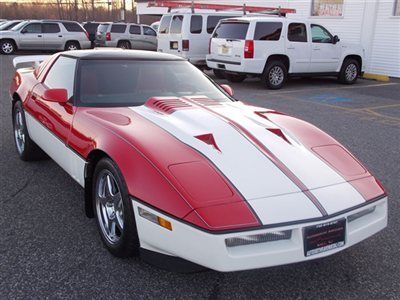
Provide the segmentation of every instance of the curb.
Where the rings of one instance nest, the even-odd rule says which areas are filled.
[[[364,73],[363,78],[368,79],[372,79],[377,81],[388,82],[390,81],[389,76],[377,74],[369,73]]]

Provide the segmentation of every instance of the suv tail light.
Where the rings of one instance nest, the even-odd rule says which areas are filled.
[[[85,33],[88,40],[89,40],[89,34],[85,29]]]
[[[254,41],[252,40],[246,40],[245,42],[244,53],[244,57],[245,59],[254,58]]]
[[[182,40],[182,51],[189,51],[189,40]]]
[[[106,39],[107,41],[111,41],[111,34],[112,33],[108,32],[106,34]]]

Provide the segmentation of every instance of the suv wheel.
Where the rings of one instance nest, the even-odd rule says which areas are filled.
[[[285,65],[280,61],[273,61],[268,63],[266,67],[262,76],[262,80],[267,87],[271,89],[278,89],[282,88],[285,83],[287,79],[287,69]]]
[[[339,76],[339,80],[341,83],[348,84],[353,84],[356,82],[359,75],[359,68],[360,70],[359,64],[356,60],[352,59],[346,59],[343,63]]]
[[[15,43],[13,41],[9,40],[4,40],[0,42],[0,50],[2,54],[7,54],[5,55],[13,54],[15,52],[16,48]]]
[[[216,78],[220,79],[224,79],[226,78],[225,76],[225,72],[221,70],[217,69],[213,69],[213,72]]]
[[[69,50],[67,51],[74,50],[79,50],[80,48],[80,44],[78,42],[72,41],[68,41],[70,42],[67,42],[65,46],[65,50]]]
[[[131,49],[131,46],[129,42],[127,41],[120,41],[118,44],[118,48],[125,49]]]
[[[239,74],[225,73],[225,78],[230,82],[235,83],[239,83],[244,81],[247,77],[246,75]]]

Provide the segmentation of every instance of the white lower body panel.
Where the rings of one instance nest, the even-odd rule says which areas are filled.
[[[169,217],[134,200],[133,205],[141,247],[148,250],[181,258],[214,270],[226,272],[269,267],[305,261],[328,256],[350,247],[375,234],[387,226],[387,197],[382,199],[328,219],[292,225],[263,229],[222,234],[214,234],[203,231]],[[303,231],[305,227],[329,222],[344,218],[369,208],[376,206],[374,211],[346,224],[345,246],[321,253],[306,257],[304,251]],[[287,230],[292,230],[291,239],[232,247],[227,247],[225,243],[226,238],[238,237]],[[138,212],[138,206],[171,222],[172,226],[172,232],[140,216]]]

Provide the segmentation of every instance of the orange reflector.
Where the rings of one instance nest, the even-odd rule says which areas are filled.
[[[158,217],[158,224],[163,227],[171,231],[172,231],[172,226],[171,222],[168,221],[160,217]]]

